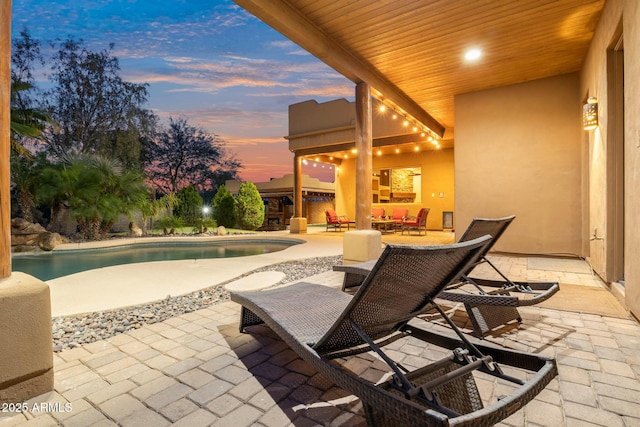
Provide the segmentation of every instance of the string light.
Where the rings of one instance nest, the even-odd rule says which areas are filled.
[[[354,148],[350,151],[354,154],[357,154],[357,150],[358,149]]]
[[[380,103],[377,108],[381,112],[391,111],[391,119],[395,120],[403,116],[403,127],[411,127],[414,133],[420,133],[420,138],[426,138],[427,141],[432,143],[435,149],[440,149],[439,136],[427,126],[426,126],[402,109],[386,100],[379,93],[376,100]],[[414,146],[414,152],[420,152],[420,146]],[[398,155],[401,151],[399,147],[395,147],[395,151]],[[379,156],[382,156],[382,150],[379,150],[375,153]],[[356,154],[355,148],[351,153]],[[348,158],[346,154],[343,158]]]

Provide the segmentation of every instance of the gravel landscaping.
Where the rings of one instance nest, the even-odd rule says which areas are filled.
[[[228,283],[257,272],[268,271],[278,271],[284,273],[285,277],[273,286],[298,280],[331,270],[332,266],[342,262],[342,256],[312,258],[296,261],[285,262],[264,267],[254,270],[230,280],[205,289],[181,296],[171,297],[141,305],[127,307],[111,310],[70,316],[56,317],[52,319],[53,333],[53,348],[56,352],[104,339],[129,330],[139,328],[144,325],[163,321],[169,318],[198,310],[228,300],[229,296],[223,286]]]

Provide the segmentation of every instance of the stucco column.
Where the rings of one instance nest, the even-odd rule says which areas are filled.
[[[12,1],[0,1],[0,279],[9,277],[11,273],[11,249],[10,216],[10,128],[10,88],[11,84],[10,73],[11,41],[11,13]]]
[[[372,178],[372,109],[371,92],[369,84],[365,82],[361,82],[356,85],[355,101],[356,105],[355,126],[355,148],[357,149],[356,164],[356,228],[362,230],[371,229]]]
[[[294,156],[294,216],[290,222],[290,233],[297,234],[306,233],[307,229],[307,218],[303,216],[302,207],[302,158],[296,154]]]
[[[19,403],[53,390],[53,368],[52,331],[49,286],[43,282],[23,273],[11,273],[10,183],[10,101],[11,13],[12,1],[2,0],[0,4],[0,331],[0,403]]]
[[[371,230],[372,178],[372,104],[370,87],[368,83],[362,82],[357,84],[355,98],[356,104],[355,127],[355,146],[357,150],[356,163],[356,184],[355,188],[356,194],[356,230],[346,232],[343,239],[343,263],[347,264],[365,261],[378,258],[381,252],[381,233],[376,230]]]
[[[294,159],[294,217],[302,217],[302,159],[299,155],[295,154]]]

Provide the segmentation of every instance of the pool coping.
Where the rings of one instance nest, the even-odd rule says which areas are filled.
[[[142,304],[163,299],[169,296],[180,296],[237,278],[257,268],[281,262],[321,256],[342,255],[342,239],[329,239],[312,234],[300,235],[291,238],[288,234],[227,236],[188,237],[180,236],[165,238],[165,241],[185,241],[192,239],[199,241],[219,241],[228,240],[297,241],[298,243],[280,251],[243,257],[162,261],[118,265],[85,271],[45,281],[50,286],[52,312],[53,316],[64,316]],[[85,244],[71,244],[68,249],[87,248],[103,248],[113,246],[113,241]],[[157,237],[130,239],[115,239],[115,243],[122,245],[126,242],[159,241]]]
[[[290,237],[283,235],[253,234],[236,234],[238,235],[214,236],[200,236],[194,235],[172,236],[135,237],[127,238],[87,242],[69,243],[64,243],[55,247],[51,252],[60,252],[76,250],[96,249],[109,248],[121,246],[131,246],[152,243],[179,242],[188,243],[220,242],[244,240],[263,241],[276,241],[293,242],[297,244],[305,243],[305,240],[298,238]]]

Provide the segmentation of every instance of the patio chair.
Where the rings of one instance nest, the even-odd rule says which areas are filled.
[[[384,218],[385,214],[385,209],[383,208],[372,208],[372,218],[377,219]]]
[[[504,325],[514,320],[521,324],[522,319],[516,307],[533,305],[543,302],[559,291],[559,284],[555,282],[513,282],[502,273],[486,256],[514,219],[515,216],[494,219],[486,218],[474,218],[458,241],[465,242],[487,234],[492,236],[492,240],[484,247],[476,262],[471,265],[464,271],[460,281],[447,287],[438,297],[449,301],[463,303],[470,319],[474,330],[474,335],[482,338],[496,327]],[[332,267],[336,271],[345,272],[342,290],[360,285],[373,268],[375,261],[368,261],[362,263],[347,265],[339,265]],[[486,263],[500,276],[502,280],[493,280],[477,278],[469,276],[473,269],[481,263]]]
[[[326,220],[326,230],[327,232],[331,226],[335,232],[336,228],[337,230],[341,231],[342,227],[346,225],[348,231],[350,228],[350,224],[351,222],[347,216],[338,216],[334,209],[330,209],[325,210]]]
[[[240,331],[245,333],[250,326],[265,323],[297,353],[328,379],[362,399],[369,425],[443,426],[458,425],[489,426],[501,421],[518,410],[535,397],[557,374],[555,359],[547,357],[472,343],[448,318],[433,300],[445,286],[458,280],[463,271],[476,260],[489,238],[485,237],[453,245],[425,247],[388,245],[354,296],[330,287],[302,282],[270,290],[253,292],[231,292],[231,299],[242,305]],[[381,347],[407,335],[450,351],[450,355],[411,372],[395,361]],[[335,359],[345,362],[351,355],[374,351],[387,365],[392,379],[376,384],[362,377]],[[423,329],[409,322],[428,306],[433,306],[443,315],[456,333],[456,337],[436,333],[433,328]],[[486,390],[491,392],[492,387],[477,388],[476,376],[511,383],[500,388],[511,391],[510,395],[497,397],[480,395]]]
[[[426,237],[426,223],[430,208],[421,208],[415,218],[406,218],[402,221],[401,226],[401,233],[403,236],[405,229],[409,235],[411,230],[417,230],[419,235],[421,235],[421,230],[424,230]]]
[[[408,215],[408,208],[393,208],[392,214],[390,218],[391,220],[395,221],[395,229],[397,230],[401,229],[402,222]]]

